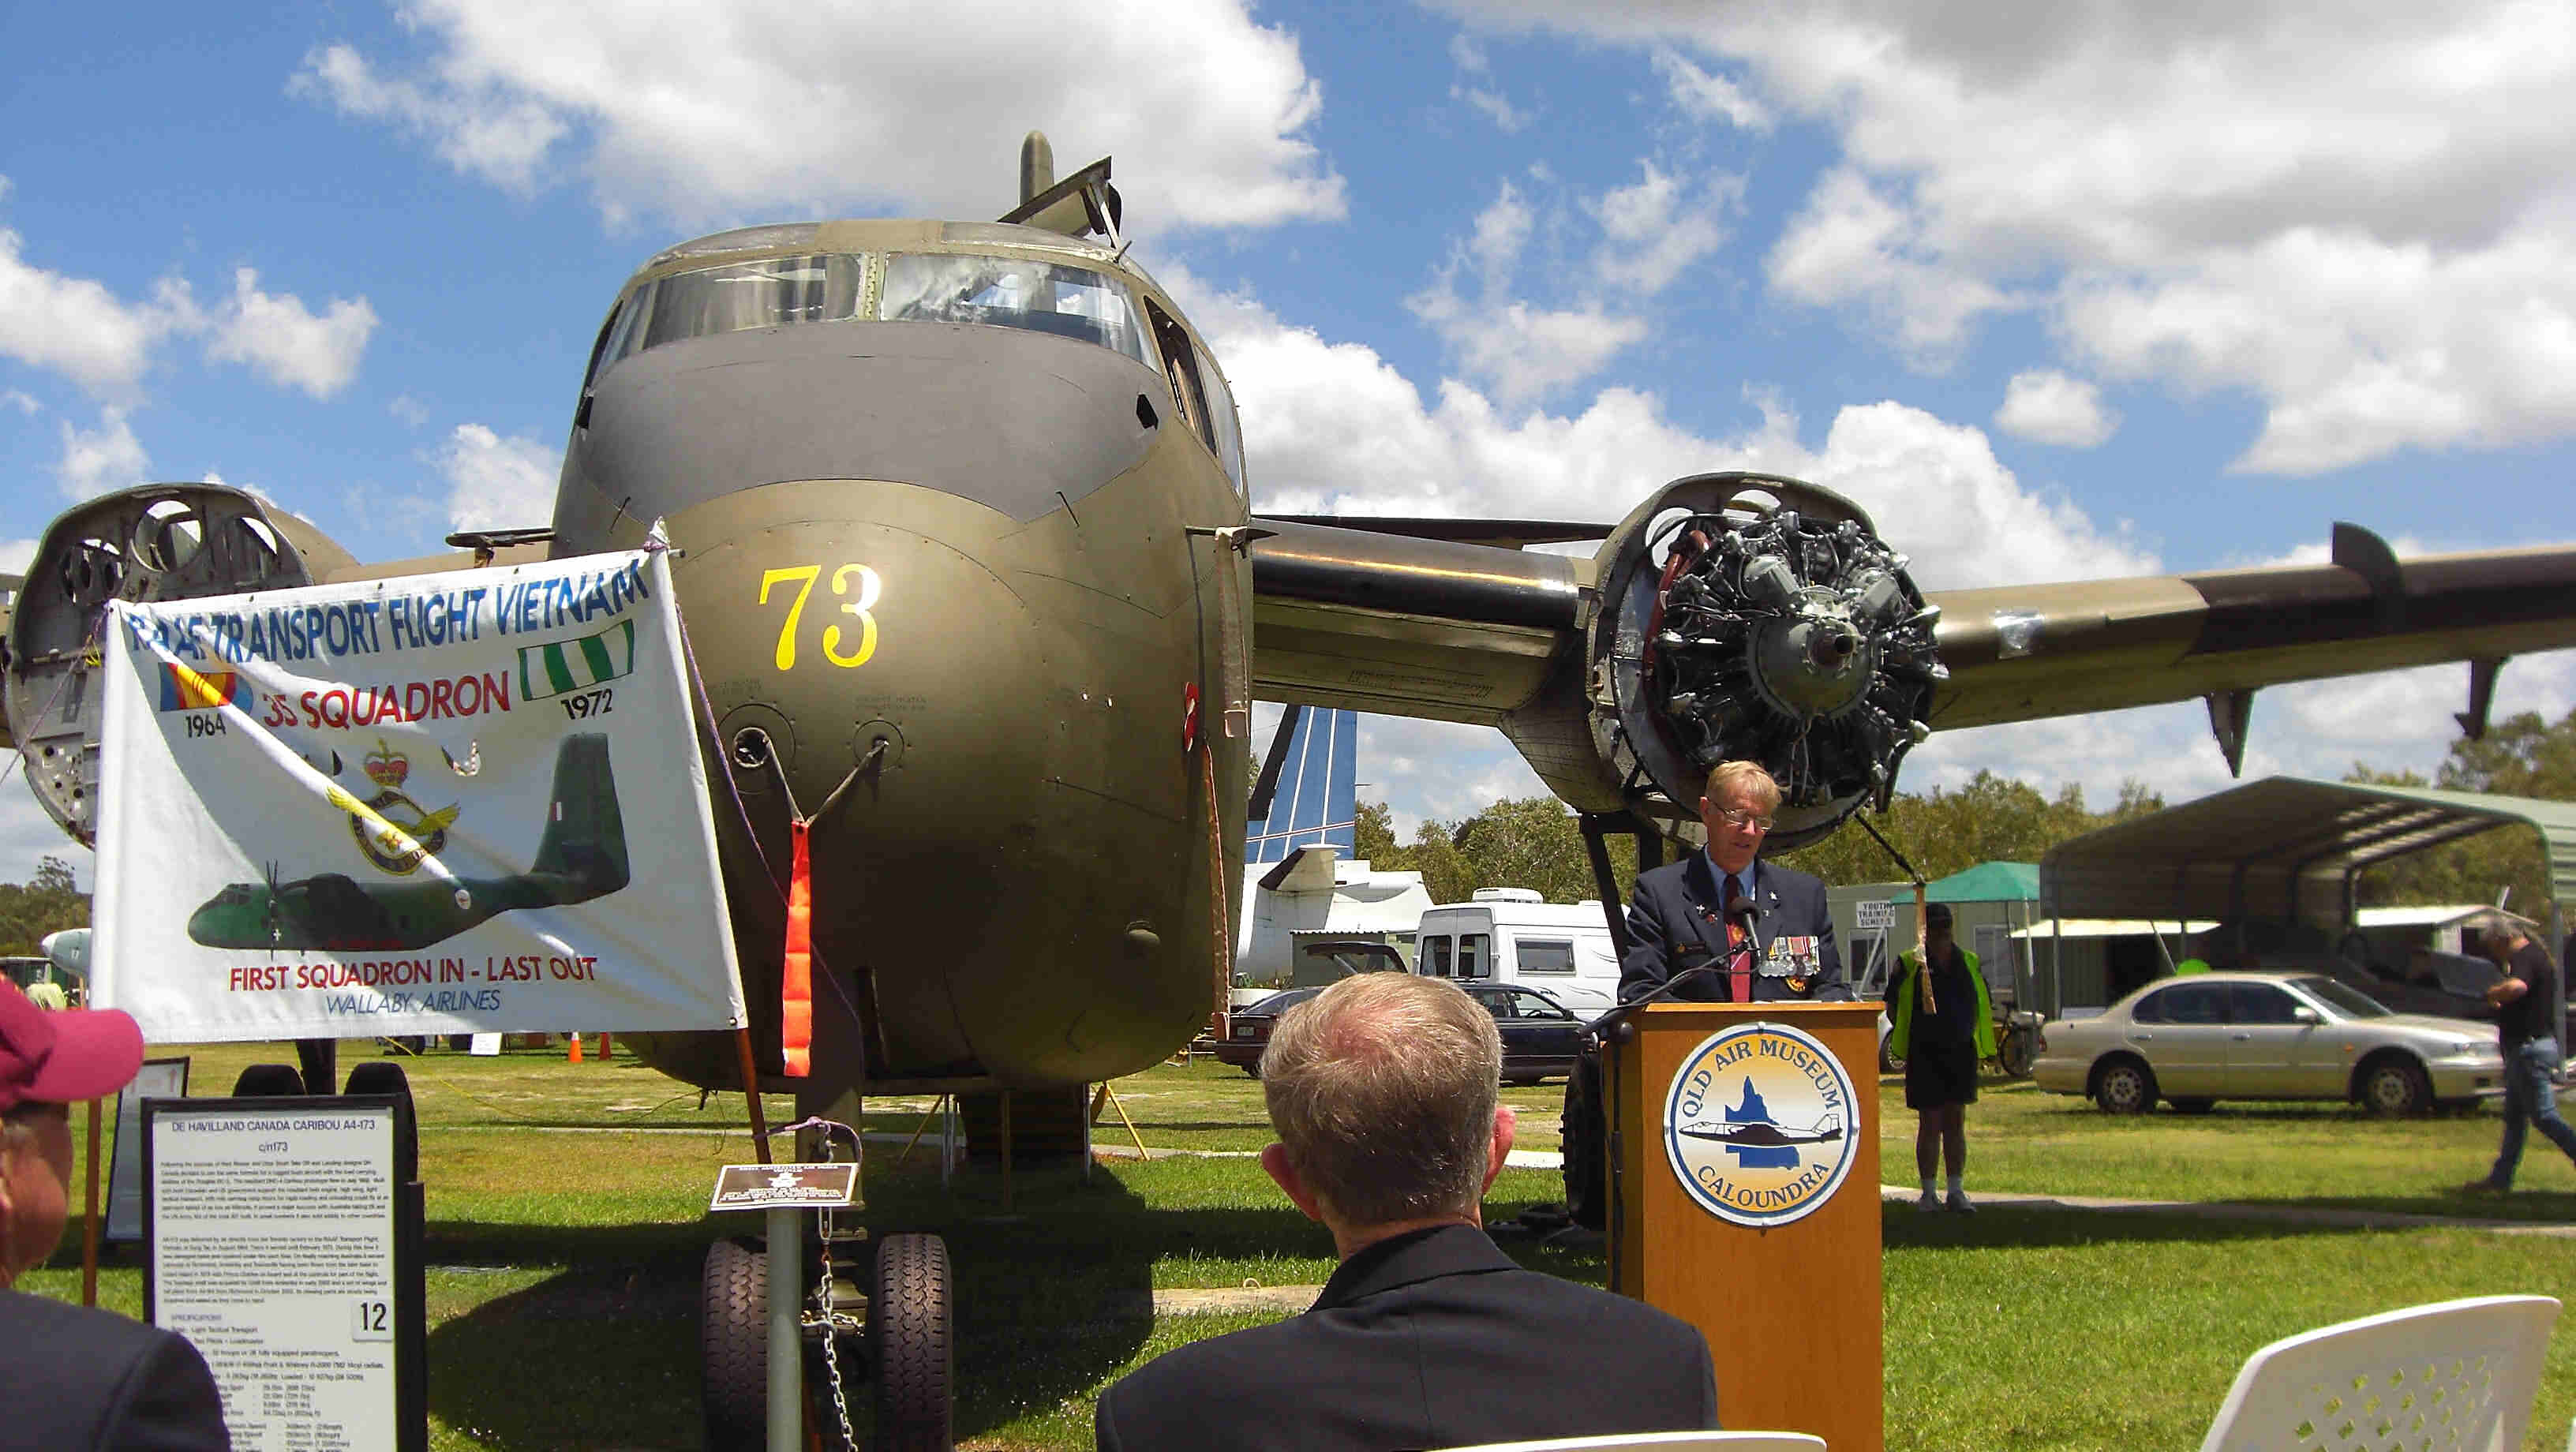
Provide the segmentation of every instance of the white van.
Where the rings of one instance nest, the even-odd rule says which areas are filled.
[[[1533,889],[1477,889],[1470,903],[1432,906],[1421,914],[1413,971],[1424,976],[1509,982],[1547,992],[1579,1016],[1588,1018],[1607,1011],[1615,1004],[1619,965],[1601,903],[1593,899],[1571,906],[1546,904]]]

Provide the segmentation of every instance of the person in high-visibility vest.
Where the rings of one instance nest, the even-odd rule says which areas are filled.
[[[1977,1098],[1977,1061],[1997,1053],[1990,1001],[1977,954],[1958,948],[1953,939],[1951,909],[1944,903],[1927,905],[1924,953],[1908,952],[1900,957],[1901,975],[1895,987],[1890,1053],[1905,1060],[1906,1105],[1919,1113],[1915,1155],[1921,1186],[1918,1210],[1974,1213],[1963,1188],[1965,1106]],[[1935,1191],[1936,1160],[1948,1171],[1946,1200]],[[1927,958],[1931,965],[1929,998],[1919,991],[1924,977],[1921,965]]]

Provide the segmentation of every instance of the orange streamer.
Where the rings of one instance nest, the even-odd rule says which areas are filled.
[[[808,823],[800,819],[791,823],[792,863],[782,979],[781,1036],[785,1075],[803,1078],[809,1074],[812,1033],[811,932],[811,891]]]

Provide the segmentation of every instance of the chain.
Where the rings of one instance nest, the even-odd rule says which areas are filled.
[[[848,1407],[848,1401],[837,1351],[839,1327],[834,1308],[833,1267],[831,1252],[832,1215],[828,1210],[820,1213],[821,1251],[821,1273],[816,1293],[816,1309],[823,1328],[822,1351],[833,1411],[847,1452],[856,1452],[857,1442]]]
[[[834,1214],[830,1209],[818,1210],[819,1274],[813,1297],[812,1317],[822,1330],[822,1352],[832,1405],[845,1449],[854,1452],[858,1445],[836,1347],[842,1319],[835,1310],[833,1246]],[[848,1135],[856,1153],[861,1141],[852,1127],[814,1115],[802,1121],[772,1130],[772,1135],[793,1133],[810,1127],[821,1130],[822,1163],[833,1163],[832,1130]]]

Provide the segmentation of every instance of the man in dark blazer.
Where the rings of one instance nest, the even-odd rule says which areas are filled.
[[[144,1042],[132,1018],[120,1011],[40,1010],[13,986],[0,981],[0,1362],[11,1390],[0,1413],[0,1447],[150,1452],[217,1452],[230,1446],[217,1388],[201,1355],[181,1336],[115,1315],[9,1289],[18,1276],[52,1254],[67,1220],[73,1153],[67,1106],[109,1094],[129,1082],[140,1066]]]
[[[1846,1001],[1852,997],[1835,943],[1825,884],[1816,877],[1760,860],[1759,854],[1782,796],[1775,780],[1758,763],[1730,760],[1711,772],[1698,808],[1707,836],[1706,850],[1639,875],[1626,919],[1630,946],[1622,960],[1617,999],[1624,1005],[1659,993],[1685,970],[1708,969],[1663,994],[1673,999],[1716,1002],[1801,1000]],[[1533,1211],[1524,1232],[1548,1233],[1552,1244],[1582,1249],[1601,1241],[1607,1218],[1599,1058],[1586,1052],[1567,1078],[1562,1140],[1568,1224],[1559,1229],[1549,1213]]]
[[[1708,1346],[1694,1327],[1641,1303],[1518,1267],[1481,1230],[1481,1201],[1514,1141],[1513,1110],[1496,1102],[1502,1052],[1491,1015],[1446,981],[1385,972],[1347,978],[1284,1017],[1262,1059],[1262,1087],[1279,1141],[1264,1151],[1261,1163],[1299,1209],[1329,1228],[1342,1262],[1311,1309],[1290,1320],[1182,1346],[1107,1389],[1095,1410],[1100,1452],[1167,1448],[1304,1449],[1308,1452],[1382,1452],[1585,1435],[1714,1428],[1717,1396]]]
[[[1646,997],[1688,969],[1716,969],[1672,990],[1674,999],[1710,1002],[1851,999],[1833,933],[1826,886],[1816,877],[1761,860],[1759,854],[1780,800],[1780,789],[1756,762],[1726,762],[1712,772],[1698,808],[1707,833],[1707,850],[1638,876],[1628,912],[1629,949],[1622,961],[1618,999],[1625,1004]]]

